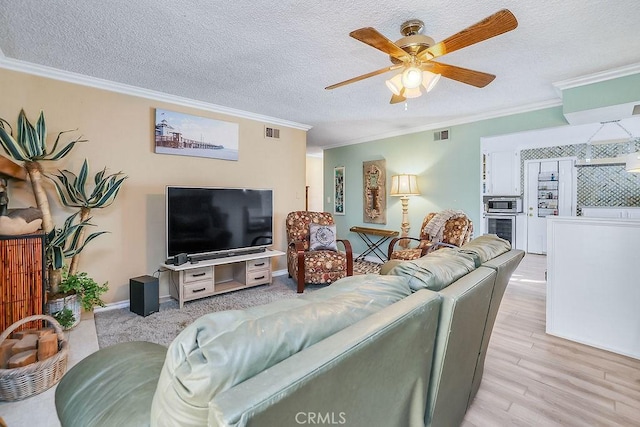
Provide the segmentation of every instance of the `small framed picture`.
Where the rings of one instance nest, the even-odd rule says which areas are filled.
[[[338,215],[345,215],[345,166],[339,166],[334,168],[334,207],[333,214]]]

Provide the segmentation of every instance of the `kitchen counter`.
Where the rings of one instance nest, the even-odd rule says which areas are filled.
[[[547,217],[547,300],[546,333],[632,357],[640,359],[640,336],[637,329],[640,324],[640,287],[638,283],[638,250],[637,245],[640,240],[640,220],[619,218],[615,219],[579,217]]]
[[[603,207],[583,206],[581,208],[583,217],[609,218],[636,219],[640,219],[640,207],[627,207],[623,206]]]

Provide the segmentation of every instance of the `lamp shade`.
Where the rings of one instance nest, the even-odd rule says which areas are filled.
[[[428,92],[432,90],[435,86],[439,80],[441,76],[440,74],[435,74],[428,71],[423,71],[423,77],[422,84],[426,90],[426,92]]]
[[[415,98],[419,97],[423,94],[422,93],[419,87],[415,88],[405,88],[403,95],[406,98]]]
[[[387,87],[391,90],[393,94],[399,96],[401,93],[402,88],[403,90],[402,81],[402,74],[400,73],[390,79],[385,81]]]
[[[625,170],[628,172],[640,173],[640,152],[636,152],[634,153],[628,154],[626,158],[626,166]]]
[[[417,176],[409,174],[393,175],[392,180],[390,191],[390,196],[404,196],[419,195],[420,193],[417,184]]]

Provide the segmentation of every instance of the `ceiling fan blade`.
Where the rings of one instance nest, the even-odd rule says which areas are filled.
[[[359,76],[355,77],[333,85],[331,85],[325,88],[327,90],[333,89],[339,87],[349,84],[371,77],[390,71],[403,67],[403,64],[398,64],[390,66]]]
[[[392,94],[392,96],[390,100],[390,104],[394,104],[399,103],[406,101],[406,98],[404,97],[405,96]]]
[[[391,56],[400,60],[408,59],[409,55],[392,41],[387,38],[375,29],[371,27],[365,27],[351,32],[350,36]]]
[[[518,23],[514,15],[508,9],[503,9],[467,28],[428,48],[419,55],[420,59],[425,60],[433,59],[466,47],[512,30],[516,28]]]
[[[460,67],[441,63],[432,61],[430,61],[422,65],[422,70],[430,71],[436,74],[440,74],[444,77],[481,88],[486,86],[494,80],[496,76],[491,74],[486,73]]]

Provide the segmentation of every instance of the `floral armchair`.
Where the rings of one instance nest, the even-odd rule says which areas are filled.
[[[335,229],[333,217],[330,213],[323,212],[295,211],[288,214],[286,218],[287,250],[287,263],[289,275],[297,280],[297,292],[302,294],[306,283],[319,284],[330,284],[341,278],[353,275],[353,258],[351,245],[348,240],[335,239]],[[326,232],[322,237],[328,237],[331,242],[317,250],[312,250],[312,227],[314,230],[319,228]],[[338,252],[336,242],[341,242],[344,246],[346,252]]]
[[[388,259],[411,260],[419,258],[434,250],[444,247],[456,246],[458,247],[470,241],[473,234],[473,223],[464,212],[459,211],[448,210],[436,213],[430,213],[425,217],[421,227],[421,232],[419,238],[404,237],[396,238],[390,241],[388,252]],[[419,243],[413,248],[395,248],[396,244],[403,240],[415,241]],[[432,220],[439,222],[440,226],[435,227],[439,232],[433,232],[435,224],[429,224]],[[437,235],[441,232],[441,236]],[[433,235],[430,235],[430,230]]]

